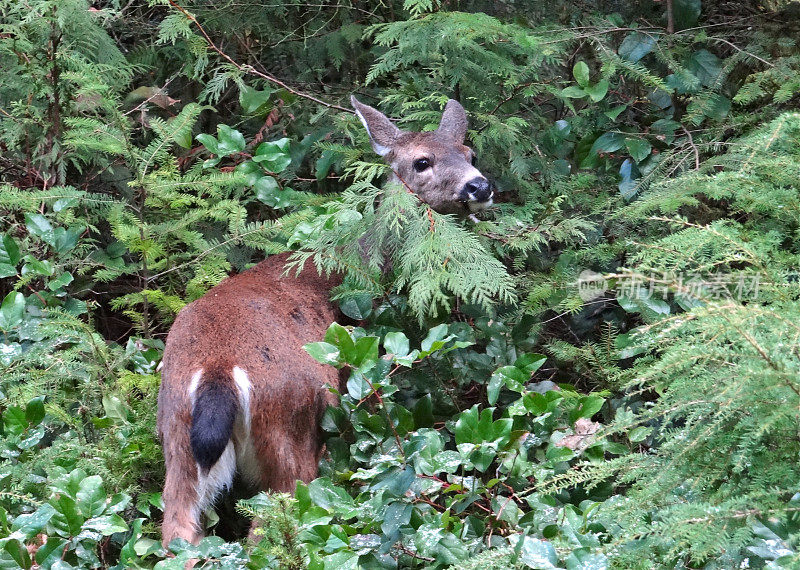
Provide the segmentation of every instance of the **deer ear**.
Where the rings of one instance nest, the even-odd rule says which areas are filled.
[[[402,133],[384,114],[370,106],[359,102],[354,96],[351,96],[351,102],[355,110],[356,114],[366,129],[370,138],[374,150],[378,155],[384,156],[390,152],[396,141]]]
[[[462,105],[456,100],[450,99],[447,103],[443,113],[441,121],[437,131],[450,137],[459,143],[463,143],[467,132],[467,118],[466,113]]]

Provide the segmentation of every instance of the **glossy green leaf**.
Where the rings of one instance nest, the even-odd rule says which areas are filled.
[[[652,148],[649,142],[643,139],[631,138],[625,138],[625,145],[632,157],[636,162],[640,162],[649,156],[652,150]]]
[[[593,85],[586,86],[583,88],[590,97],[593,102],[598,102],[605,98],[609,88],[609,83],[606,79],[602,79],[597,83]]]
[[[322,364],[327,364],[335,366],[339,364],[339,349],[335,346],[326,342],[316,342],[314,343],[308,343],[303,347],[310,356]]]
[[[574,65],[573,70],[573,75],[575,79],[580,86],[584,88],[589,85],[589,73],[590,73],[588,65],[584,61],[579,61]]]
[[[408,354],[410,349],[410,345],[409,340],[403,332],[388,332],[384,339],[384,347],[387,353],[393,355],[402,357]]]
[[[21,258],[19,246],[11,236],[4,235],[0,243],[0,264],[6,264],[12,266],[16,266],[19,262]]]
[[[239,94],[239,102],[245,114],[257,114],[262,115],[268,113],[270,109],[269,101],[274,89],[267,87],[262,90],[259,90],[242,84]]]
[[[638,61],[653,50],[656,44],[655,38],[650,34],[645,34],[637,31],[633,31],[627,35],[620,46],[618,52],[621,57],[633,63]]]
[[[0,307],[0,330],[7,331],[16,326],[22,323],[25,312],[25,298],[23,293],[11,291],[4,299]]]

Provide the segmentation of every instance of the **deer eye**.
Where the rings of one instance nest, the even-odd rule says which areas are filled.
[[[431,167],[431,161],[427,158],[418,158],[413,163],[413,167],[416,172],[421,172]]]

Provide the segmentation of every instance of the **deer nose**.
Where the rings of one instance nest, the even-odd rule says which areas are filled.
[[[481,202],[486,202],[491,199],[493,193],[489,181],[482,177],[476,177],[465,184],[460,194],[462,200],[466,201]]]

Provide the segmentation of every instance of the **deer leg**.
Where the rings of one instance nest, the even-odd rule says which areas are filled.
[[[182,538],[196,545],[204,536],[201,521],[202,512],[211,504],[222,490],[231,486],[236,469],[236,458],[233,441],[229,441],[218,461],[205,473],[195,461],[188,446],[172,448],[173,453],[165,453],[167,471],[163,497],[165,507],[162,528],[162,542],[165,547],[175,538]]]
[[[197,469],[190,455],[182,457],[182,461],[167,461],[167,472],[163,494],[164,512],[162,527],[162,544],[166,547],[174,538],[182,538],[196,545],[203,537],[200,519],[199,499],[197,489]]]

